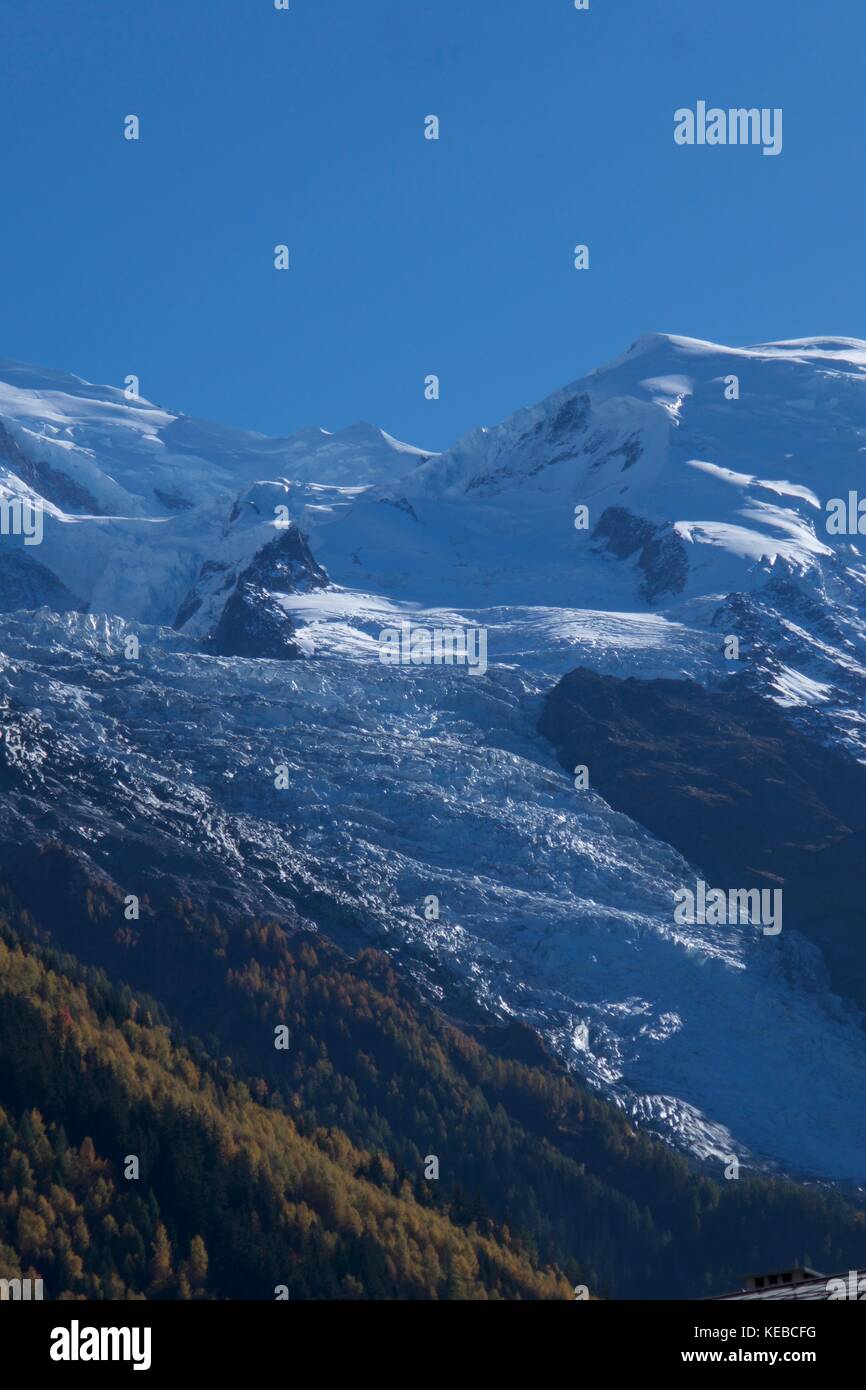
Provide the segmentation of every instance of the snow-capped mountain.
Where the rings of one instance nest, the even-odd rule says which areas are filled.
[[[811,339],[739,350],[658,334],[640,339],[623,357],[493,428],[473,431],[445,454],[416,468],[386,495],[367,489],[351,508],[299,514],[318,558],[336,582],[431,605],[511,605],[660,614],[706,631],[740,635],[747,668],[780,698],[820,719],[828,735],[862,749],[866,673],[863,618],[866,572],[856,516],[844,534],[835,529],[829,503],[859,497],[866,450],[866,345],[853,339]],[[575,529],[579,507],[588,508],[587,529]]]
[[[0,546],[0,696],[5,704],[0,839],[7,857],[50,833],[130,891],[158,895],[154,880],[177,874],[190,892],[261,913],[290,901],[323,931],[383,945],[445,1003],[530,1020],[562,1056],[643,1122],[708,1161],[734,1155],[800,1172],[860,1182],[866,1168],[866,1123],[859,1104],[866,1040],[855,1006],[831,993],[819,953],[793,931],[770,940],[750,925],[675,924],[672,897],[696,872],[671,845],[569,778],[537,725],[551,688],[575,666],[644,679],[688,677],[712,688],[737,677],[786,708],[808,735],[864,757],[866,575],[861,538],[829,529],[827,503],[857,491],[866,447],[866,342],[818,339],[740,349],[652,334],[614,362],[493,428],[475,430],[440,457],[399,443],[370,425],[272,440],[190,419],[59,374],[0,364],[0,498],[41,507],[42,544],[8,534]],[[405,627],[483,631],[487,666],[382,664],[380,634]],[[741,640],[739,661],[725,659],[727,636]]]
[[[289,501],[292,484],[315,480],[303,496],[314,514],[318,484],[338,484],[339,502],[347,501],[363,486],[389,483],[430,454],[399,442],[373,426],[361,423],[334,434],[313,428],[281,441],[170,413],[114,387],[94,387],[72,376],[0,361],[0,498],[41,505],[44,535],[37,558],[92,611],[115,613],[146,622],[171,623],[209,561],[238,575],[289,518],[275,510]]]

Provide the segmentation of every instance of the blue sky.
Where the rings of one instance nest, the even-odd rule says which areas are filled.
[[[863,54],[866,43],[866,4],[852,0],[592,0],[589,12],[575,12],[572,0],[292,0],[288,14],[262,0],[54,0],[0,9],[3,217],[0,238],[1,354],[116,383],[135,372],[144,395],[177,409],[278,435],[315,423],[333,429],[366,418],[423,447],[441,448],[475,424],[491,424],[621,351],[644,331],[662,330],[738,344],[819,334],[866,336]],[[785,148],[775,159],[754,148],[680,148],[673,141],[673,112],[700,99],[722,106],[782,107]],[[274,271],[273,247],[284,242],[291,248],[292,270]],[[590,245],[591,269],[573,270],[574,244]],[[424,116],[440,116],[440,142],[423,140]],[[141,141],[123,140],[123,119],[140,115]],[[441,400],[423,399],[427,373],[441,376]]]

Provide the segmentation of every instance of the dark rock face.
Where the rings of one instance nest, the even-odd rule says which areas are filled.
[[[380,504],[391,506],[406,513],[410,516],[417,522],[418,518],[416,511],[405,497],[401,496],[399,497],[383,497],[379,499]]]
[[[559,440],[565,437],[584,432],[590,415],[591,401],[589,396],[584,393],[568,399],[561,405],[550,427],[549,436],[552,440]]]
[[[593,457],[592,469],[594,471],[615,459],[622,459],[622,472],[627,471],[637,463],[644,452],[639,433],[634,433],[623,440],[619,440],[608,431],[600,431],[586,443],[586,452]]]
[[[294,639],[294,627],[288,616],[267,591],[252,583],[239,583],[225,605],[218,624],[208,644],[209,650],[220,656],[290,660],[299,658],[302,654]]]
[[[827,723],[832,720],[840,745],[851,747],[853,757],[859,756],[855,738],[850,736],[866,699],[866,683],[861,673],[859,647],[849,622],[852,616],[866,620],[866,596],[853,589],[845,590],[844,559],[825,562],[825,578],[829,588],[839,581],[839,592],[845,592],[844,604],[821,597],[778,562],[765,583],[751,592],[728,594],[712,618],[713,625],[720,634],[736,633],[740,637],[744,672],[737,678],[748,682],[754,690],[782,688],[789,670],[803,673],[823,685],[821,706],[803,705],[790,718],[821,741],[827,737]]]
[[[649,603],[664,595],[680,593],[684,589],[688,571],[688,558],[685,544],[670,524],[655,524],[620,507],[609,507],[603,513],[593,531],[593,539],[620,560],[636,557],[638,569],[645,575],[640,585],[640,592]]]
[[[73,479],[46,463],[30,459],[0,420],[0,457],[19,478],[31,487],[42,497],[65,511],[97,515],[101,514],[101,509],[87,490]]]
[[[180,630],[195,614],[201,608],[202,598],[193,590],[186,595],[179,608],[173,624],[174,630]]]
[[[171,492],[159,488],[155,488],[154,493],[156,497],[164,507],[173,512],[181,512],[191,510],[194,504],[177,491]]]
[[[86,611],[87,605],[72,593],[52,571],[38,561],[25,548],[5,549],[0,550],[0,612],[12,612],[20,610],[34,610],[46,605],[57,612]]]
[[[279,660],[297,659],[303,654],[294,639],[294,626],[279,602],[279,596],[311,591],[325,587],[329,581],[326,572],[318,565],[303,534],[292,526],[262,549],[239,578],[223,609],[208,646],[216,655]]]
[[[675,847],[717,887],[782,887],[785,929],[797,929],[821,948],[834,989],[866,1008],[866,912],[862,890],[862,867],[866,850],[866,768],[800,734],[779,709],[742,686],[712,691],[690,681],[619,679],[580,669],[563,678],[548,696],[539,728],[553,743],[564,767],[589,766],[591,785],[611,804]]]

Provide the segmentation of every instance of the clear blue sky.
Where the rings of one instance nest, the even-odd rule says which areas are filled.
[[[572,0],[293,0],[287,14],[260,0],[2,0],[0,21],[3,206],[0,240],[1,355],[70,370],[97,382],[139,374],[143,395],[187,412],[281,435],[314,423],[333,429],[366,418],[423,447],[443,447],[474,424],[493,423],[621,351],[642,332],[660,330],[736,343],[820,334],[866,336],[865,0],[591,0],[590,12],[575,12]],[[777,159],[750,148],[679,148],[673,142],[673,112],[702,98],[720,106],[783,107],[785,148]],[[589,273],[572,269],[572,247],[582,241],[592,248]],[[423,140],[423,118],[434,112],[442,121],[440,142]],[[273,246],[290,245],[292,270],[273,270]],[[441,375],[442,400],[424,401],[426,374]],[[123,140],[123,117],[141,117],[140,142]]]

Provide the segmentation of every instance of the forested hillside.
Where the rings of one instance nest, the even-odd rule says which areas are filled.
[[[837,1196],[779,1181],[713,1182],[659,1142],[634,1131],[621,1112],[577,1087],[524,1028],[482,1030],[449,1022],[396,977],[386,957],[368,950],[353,960],[319,936],[263,923],[229,926],[183,902],[129,925],[105,883],[82,888],[79,864],[49,846],[41,858],[39,916],[4,891],[0,950],[0,1275],[43,1277],[49,1297],[186,1297],[271,1299],[280,1285],[294,1298],[570,1298],[577,1282],[601,1296],[696,1296],[735,1285],[743,1269],[805,1260],[827,1270],[857,1265],[866,1242],[864,1214]],[[288,1051],[273,1045],[279,1027],[288,1027]],[[424,1176],[429,1156],[439,1159],[439,1179]],[[139,1178],[126,1177],[128,1156],[139,1158]],[[87,964],[67,952],[75,938]]]
[[[91,974],[75,983],[34,954],[12,946],[0,940],[0,1042],[6,1075],[0,1125],[2,1140],[2,1275],[42,1277],[50,1296],[187,1298],[192,1297],[273,1298],[280,1285],[297,1298],[381,1297],[564,1298],[570,1290],[560,1274],[537,1268],[532,1256],[487,1221],[460,1226],[449,1214],[422,1203],[389,1163],[354,1147],[340,1130],[322,1130],[305,1139],[286,1113],[253,1100],[248,1088],[172,1042],[169,1031],[138,998],[122,995]],[[140,1178],[127,1178],[132,1156],[139,1160]]]

